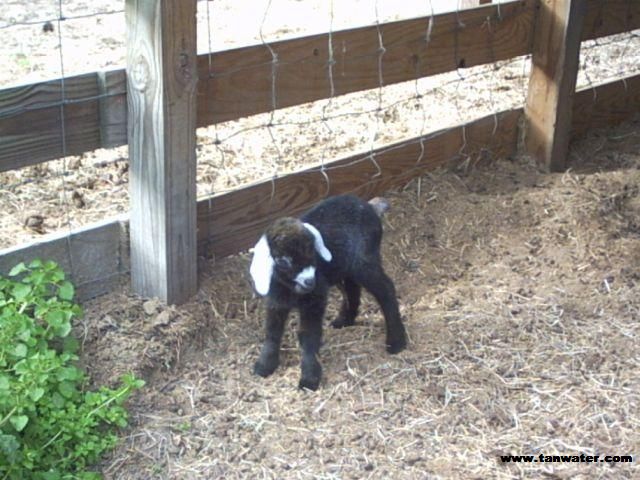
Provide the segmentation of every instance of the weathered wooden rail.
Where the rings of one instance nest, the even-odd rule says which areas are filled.
[[[380,25],[386,51],[382,57],[384,85],[389,85],[422,77],[507,59],[532,53],[535,12],[535,0],[526,0],[501,6],[499,17],[496,5],[434,16],[430,41],[426,43],[426,34],[431,16]],[[204,126],[269,111],[273,108],[271,91],[272,55],[263,44],[198,56],[197,126]],[[0,91],[0,171],[10,170],[62,157],[61,114],[62,83],[60,79]],[[122,69],[69,77],[64,80],[65,94],[64,113],[67,155],[73,155],[100,148],[107,148],[127,144],[126,72]],[[271,47],[278,55],[276,109],[329,97],[330,89],[326,68],[328,56],[328,33],[272,43]],[[335,95],[379,87],[377,27],[363,27],[334,33],[331,38],[339,53],[335,54]],[[589,0],[581,40],[593,39],[640,28],[640,3],[627,0]]]
[[[162,32],[140,30],[144,42],[157,42],[154,55],[129,49],[129,76],[122,70],[96,73],[0,90],[0,172],[98,148],[130,144],[133,189],[132,216],[135,221],[140,254],[133,253],[134,272],[141,271],[137,291],[178,303],[195,290],[195,251],[223,256],[250,246],[264,225],[276,216],[298,213],[327,194],[354,192],[367,197],[399,185],[428,170],[460,160],[463,135],[466,140],[463,154],[474,156],[486,148],[501,156],[516,153],[519,117],[527,116],[530,151],[549,167],[559,169],[569,136],[624,120],[640,110],[640,76],[622,79],[573,95],[579,42],[640,28],[640,2],[629,0],[520,1],[502,5],[486,5],[470,10],[383,24],[271,43],[195,56],[195,46],[186,41],[194,32],[193,5],[172,12],[168,2],[161,1],[152,9],[146,0],[126,0],[131,31],[145,17],[157,18]],[[172,183],[171,175],[195,168],[192,139],[194,128],[326,98],[331,94],[326,66],[332,60],[335,95],[380,87],[380,70],[385,85],[533,53],[534,65],[530,87],[547,93],[530,95],[525,108],[505,111],[444,131],[390,145],[373,152],[377,163],[364,161],[372,152],[325,164],[324,174],[315,168],[252,185],[196,203],[192,173]],[[55,258],[69,269],[87,297],[109,289],[110,280],[130,270],[128,224],[123,218],[33,245],[0,252],[0,272],[22,259],[41,255]],[[152,126],[142,112],[151,107],[164,114],[161,125]],[[167,106],[155,105],[150,89],[165,89]],[[177,119],[167,108],[176,101],[184,102]],[[152,148],[153,172],[145,171],[147,148]],[[157,197],[149,196],[149,179],[166,178],[153,189]],[[155,78],[146,67],[156,62],[164,77]],[[197,72],[199,79],[194,96],[188,93]],[[156,216],[155,228],[144,228],[149,217]],[[171,125],[176,122],[187,126],[187,135]],[[554,125],[548,132],[530,125]],[[168,135],[152,139],[158,127]],[[330,60],[328,46],[330,37],[335,54]],[[161,200],[175,198],[180,192],[176,205]],[[147,279],[154,276],[162,279],[154,284]],[[172,281],[188,287],[176,290]],[[195,236],[185,240],[186,230]],[[331,180],[328,193],[325,175]],[[135,126],[126,131],[133,117]],[[66,137],[62,140],[62,120]]]

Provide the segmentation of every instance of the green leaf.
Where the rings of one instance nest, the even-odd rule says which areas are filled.
[[[66,398],[70,398],[75,394],[76,390],[74,383],[69,381],[62,381],[58,386],[58,390],[62,396]]]
[[[53,328],[57,328],[61,326],[65,321],[65,313],[61,310],[52,310],[47,313],[44,318],[47,323]]]
[[[12,353],[15,357],[19,358],[23,358],[26,357],[28,351],[27,346],[22,343],[17,343],[13,349]]]
[[[18,451],[20,447],[20,444],[14,435],[0,434],[0,451],[8,458],[10,462],[14,462],[16,459]]]
[[[75,367],[71,366],[67,367],[61,368],[57,374],[57,380],[62,381],[69,380],[74,381],[82,379],[82,374],[80,370]]]
[[[5,375],[0,375],[0,392],[4,392],[5,396],[10,387],[9,377]]]
[[[63,280],[65,279],[65,275],[63,271],[59,270],[57,270],[51,273],[51,281],[56,284],[58,284]]]
[[[15,276],[26,271],[28,271],[28,269],[24,263],[23,261],[12,268],[10,272],[9,271],[9,276]]]
[[[35,259],[29,264],[29,268],[33,269],[40,268],[41,268],[43,264],[41,259]]]
[[[47,260],[44,264],[43,266],[44,270],[49,271],[54,271],[58,270],[58,265],[56,262],[49,260]]]
[[[65,405],[65,401],[64,397],[57,392],[53,392],[51,396],[51,401],[52,405],[58,409],[62,409]]]
[[[17,336],[18,339],[24,342],[27,342],[31,337],[31,330],[30,330],[26,328],[25,329],[19,332]]]
[[[132,384],[133,388],[138,389],[142,388],[146,384],[145,380],[141,379],[135,379]]]
[[[128,387],[134,389],[139,389],[144,386],[146,382],[142,379],[138,379],[131,373],[127,373],[121,376],[121,381]]]
[[[28,296],[31,291],[32,286],[22,283],[18,283],[13,286],[12,293],[13,297],[18,301],[22,301]]]
[[[128,424],[127,419],[122,417],[119,417],[115,419],[114,422],[119,428],[123,428],[127,427]]]
[[[40,387],[35,387],[29,391],[29,395],[31,399],[35,402],[37,402],[43,396],[45,392],[44,388]]]
[[[33,285],[38,286],[44,283],[45,281],[46,276],[44,272],[40,271],[36,271],[31,273],[28,277],[26,277],[24,281]]]
[[[29,369],[29,365],[27,361],[23,359],[17,362],[16,362],[13,368],[16,374],[21,375],[27,373]]]
[[[71,325],[68,321],[62,324],[62,325],[55,329],[55,333],[60,337],[67,337],[71,331]]]
[[[12,415],[9,420],[10,422],[18,432],[22,431],[28,423],[29,419],[26,415]]]
[[[79,351],[80,343],[78,339],[73,336],[68,336],[64,338],[63,344],[63,348],[64,352],[73,354]]]
[[[73,299],[74,295],[75,292],[74,287],[70,282],[66,281],[61,284],[59,288],[58,295],[61,299],[70,301]]]
[[[61,480],[62,478],[60,472],[56,471],[51,471],[47,472],[44,472],[40,473],[42,480]]]
[[[102,479],[101,475],[95,472],[82,472],[79,476],[79,480],[100,480]]]

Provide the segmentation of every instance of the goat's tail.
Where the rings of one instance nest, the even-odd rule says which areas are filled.
[[[368,202],[373,208],[377,215],[381,218],[383,215],[390,207],[389,201],[382,197],[375,197]]]

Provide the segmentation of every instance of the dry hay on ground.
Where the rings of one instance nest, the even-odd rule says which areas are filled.
[[[262,306],[251,294],[247,275],[248,253],[203,265],[200,292],[187,306],[165,308],[133,298],[126,289],[88,303],[84,323],[84,357],[95,381],[107,381],[132,368],[149,380],[146,388],[131,401],[133,426],[125,432],[123,443],[102,466],[107,478],[482,478],[637,478],[640,472],[636,457],[634,464],[500,464],[499,454],[566,454],[637,455],[640,447],[640,353],[638,343],[640,256],[640,124],[639,119],[612,130],[593,134],[572,146],[572,170],[563,174],[545,174],[523,159],[497,159],[494,164],[469,171],[440,171],[414,181],[401,191],[386,193],[393,206],[385,220],[384,264],[396,282],[410,341],[408,350],[394,357],[384,353],[382,320],[376,304],[365,300],[357,326],[337,331],[327,328],[320,357],[325,372],[321,388],[315,393],[297,391],[299,354],[293,325],[286,332],[280,369],[266,381],[250,374],[262,337]],[[327,317],[336,315],[335,301]]]

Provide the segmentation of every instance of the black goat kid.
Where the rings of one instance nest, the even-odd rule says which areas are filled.
[[[264,377],[273,373],[278,366],[281,340],[289,312],[294,308],[300,309],[300,321],[298,336],[302,352],[300,388],[317,389],[320,382],[322,369],[317,357],[321,345],[322,325],[329,288],[336,284],[344,296],[339,316],[332,324],[336,329],[353,325],[358,312],[362,287],[369,291],[379,303],[385,318],[387,351],[392,354],[402,351],[406,345],[405,330],[400,317],[394,284],[384,271],[381,262],[380,246],[382,235],[381,214],[389,207],[384,199],[375,199],[368,203],[353,196],[345,195],[330,198],[318,204],[299,219],[283,218],[274,222],[256,244],[250,271],[257,292],[267,297],[266,338],[259,358],[255,364],[254,373]]]

